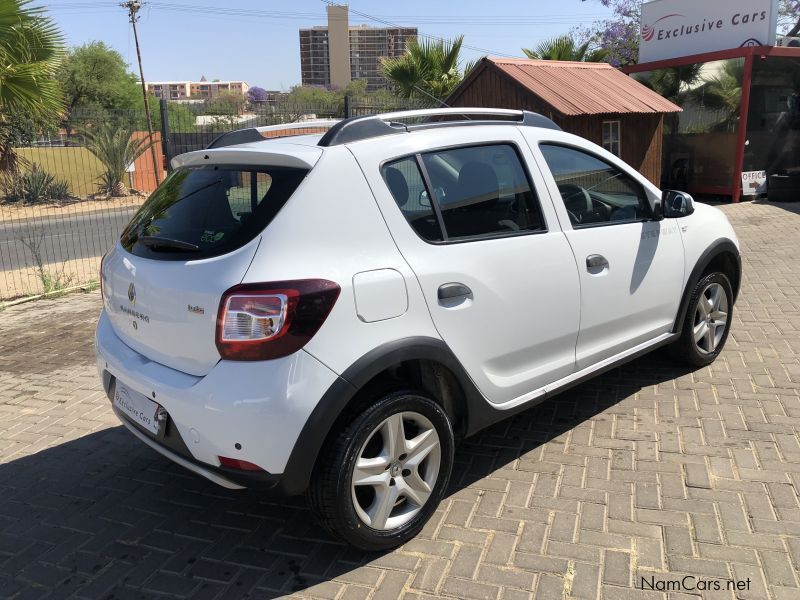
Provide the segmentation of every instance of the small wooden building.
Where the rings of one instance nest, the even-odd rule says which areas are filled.
[[[596,63],[490,58],[483,58],[445,101],[449,106],[527,109],[548,116],[564,130],[590,140],[619,156],[658,186],[662,170],[661,160],[664,114],[681,112],[680,108],[607,63]]]

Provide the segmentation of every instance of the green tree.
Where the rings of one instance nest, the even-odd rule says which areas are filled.
[[[744,59],[733,59],[725,61],[723,67],[713,75],[703,79],[701,85],[692,90],[691,94],[693,99],[697,104],[709,109],[720,111],[721,121],[714,127],[730,128],[734,126],[738,120],[741,102],[742,85],[744,72]]]
[[[62,55],[62,35],[41,7],[30,7],[30,0],[0,0],[0,172],[15,172],[19,165],[19,159],[13,149],[14,138],[12,126],[20,115],[37,123],[45,123],[57,120],[63,109],[62,97],[54,73]]]
[[[460,69],[460,52],[463,41],[463,35],[452,41],[410,40],[406,46],[406,52],[400,57],[382,59],[382,72],[385,78],[391,82],[402,97],[417,99],[427,104],[437,104],[451,93],[471,68],[472,64],[468,64],[464,70]]]
[[[522,48],[527,58],[541,60],[573,61],[584,62],[603,62],[608,58],[609,52],[601,48],[590,49],[590,40],[579,44],[570,34],[542,41],[535,49]]]
[[[296,85],[289,90],[286,100],[288,104],[331,104],[339,101],[339,93],[321,86]]]
[[[133,140],[131,129],[117,124],[107,122],[83,131],[87,149],[94,154],[103,165],[105,170],[101,176],[100,187],[100,192],[113,196],[126,196],[128,192],[124,182],[128,167],[155,143],[148,138]]]
[[[785,32],[789,36],[797,36],[800,32],[800,1],[796,0],[780,0],[779,4],[778,21],[778,28],[779,32]]]
[[[120,53],[101,42],[95,41],[70,50],[58,71],[58,79],[64,92],[68,109],[73,113],[75,109],[104,110],[127,109],[140,109],[143,105],[140,86],[137,82],[137,77],[128,71],[128,66]]]
[[[248,99],[242,94],[232,91],[223,91],[216,96],[206,101],[205,109],[205,113],[209,115],[236,115],[241,114]]]
[[[192,133],[197,131],[196,122],[196,113],[187,105],[183,103],[173,102],[167,102],[169,128],[172,133]],[[161,121],[160,102],[157,98],[151,97],[149,103],[153,126],[155,131],[160,131],[162,127]],[[135,125],[136,129],[141,130],[147,130],[146,118],[142,110],[142,116],[136,120]]]

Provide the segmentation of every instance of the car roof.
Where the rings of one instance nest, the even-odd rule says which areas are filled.
[[[271,143],[267,138],[281,136],[281,139],[291,138],[296,144],[323,147],[349,144],[354,142],[426,129],[437,129],[445,127],[456,127],[490,125],[521,126],[556,130],[561,131],[560,127],[547,117],[530,111],[520,110],[465,107],[411,110],[348,118],[343,120],[323,119],[242,129],[224,133],[211,142],[209,149],[228,147],[269,148],[265,144]],[[282,135],[295,130],[297,134]]]

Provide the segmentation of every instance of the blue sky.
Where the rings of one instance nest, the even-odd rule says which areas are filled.
[[[321,0],[152,0],[142,9],[139,30],[146,78],[150,80],[198,79],[203,74],[209,79],[241,79],[269,89],[287,89],[300,81],[298,28],[326,24],[325,5]],[[350,24],[381,25],[352,11],[357,11],[395,24],[419,27],[420,33],[447,38],[463,33],[466,45],[487,50],[466,49],[463,56],[467,60],[486,54],[521,56],[520,47],[531,47],[541,40],[569,31],[574,25],[587,25],[609,13],[597,0],[461,0],[457,2],[406,0],[387,2],[352,0]],[[118,50],[134,69],[135,48],[125,12],[114,0],[40,0],[61,27],[70,45],[78,45],[99,39]]]

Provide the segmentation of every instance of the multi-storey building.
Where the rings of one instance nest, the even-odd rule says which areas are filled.
[[[381,76],[381,57],[397,57],[404,53],[407,41],[417,37],[417,27],[379,28],[362,25],[349,27],[347,6],[327,6],[328,25],[300,29],[301,80],[304,85],[319,85],[329,87],[344,87],[353,80],[367,79],[367,90],[386,89],[389,83]]]
[[[172,100],[200,100],[214,97],[223,92],[235,92],[244,95],[249,89],[249,85],[243,81],[207,81],[204,77],[199,81],[176,81],[146,82],[146,89],[156,97]]]

